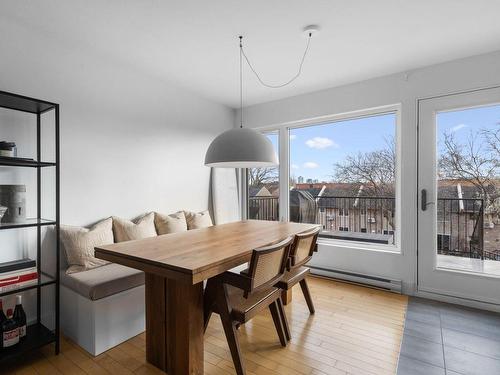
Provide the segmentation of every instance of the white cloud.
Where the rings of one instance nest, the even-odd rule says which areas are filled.
[[[328,138],[322,137],[315,137],[311,139],[310,139],[305,142],[308,147],[316,149],[324,149],[330,147],[340,147],[334,141]]]
[[[295,140],[297,137],[297,136],[293,134],[289,136],[290,141],[291,140]]]
[[[299,169],[300,168],[299,165],[295,164],[291,164],[291,168],[294,169]]]
[[[304,168],[310,169],[314,169],[319,167],[319,165],[317,163],[313,162],[305,162],[303,165]]]
[[[451,132],[456,132],[466,127],[467,127],[467,125],[462,123],[463,124],[459,124],[455,126],[450,129]]]

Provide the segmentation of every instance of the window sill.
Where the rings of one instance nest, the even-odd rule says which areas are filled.
[[[321,246],[325,246],[330,247],[365,251],[374,252],[378,252],[396,255],[403,255],[400,248],[396,245],[386,245],[371,243],[341,240],[337,239],[331,239],[319,237],[317,243]]]

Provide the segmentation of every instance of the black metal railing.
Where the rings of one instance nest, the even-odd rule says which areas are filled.
[[[484,243],[484,203],[483,199],[477,198],[439,198],[437,204],[437,249],[439,254],[471,258],[485,259],[490,254],[485,254]]]
[[[248,203],[248,218],[251,219],[260,220],[279,221],[279,197],[250,197]]]
[[[346,196],[342,197],[336,196],[319,196],[315,198],[318,203],[318,212],[316,222],[322,226],[323,232],[323,236],[339,239],[386,244],[394,244],[396,231],[395,222],[395,197],[366,197]]]
[[[395,219],[395,197],[318,196],[314,197],[310,196],[314,203],[309,205],[317,210],[314,222],[321,225],[322,229],[321,236],[337,239],[386,244],[394,244],[397,230]],[[484,247],[484,199],[479,199],[438,198],[437,203],[437,250],[440,254],[471,258],[487,259],[500,261],[500,254],[497,249],[489,249]],[[250,197],[248,206],[250,219],[269,220],[279,220],[279,201],[277,197]]]

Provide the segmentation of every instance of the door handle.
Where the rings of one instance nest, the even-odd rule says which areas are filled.
[[[421,192],[421,210],[426,212],[428,204],[429,205],[434,204],[434,202],[427,202],[427,191],[426,189],[422,189]]]

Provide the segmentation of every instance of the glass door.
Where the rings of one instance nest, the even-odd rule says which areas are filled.
[[[419,202],[418,233],[418,285],[419,291],[441,294],[500,305],[500,196],[500,89],[496,88],[434,98],[419,100]]]

